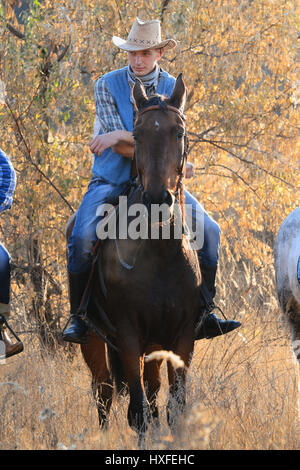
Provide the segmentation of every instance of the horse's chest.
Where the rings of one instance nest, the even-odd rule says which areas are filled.
[[[190,260],[185,258],[181,254],[167,259],[158,256],[156,257],[145,256],[137,262],[133,269],[127,270],[119,264],[115,265],[115,269],[111,271],[110,283],[114,298],[113,300],[122,299],[122,305],[133,302],[135,308],[143,308],[147,305],[156,311],[170,311],[183,308],[193,302],[194,299],[197,294],[200,280],[197,268]]]

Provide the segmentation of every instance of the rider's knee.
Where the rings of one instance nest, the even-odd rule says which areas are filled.
[[[70,272],[75,273],[83,272],[89,269],[92,262],[92,249],[95,242],[96,241],[94,235],[93,237],[86,233],[76,234],[78,233],[73,233],[69,240],[68,245],[68,263],[67,267]]]
[[[210,219],[210,221],[208,229],[208,233],[210,240],[212,240],[213,243],[219,246],[221,234],[221,230],[219,224],[215,221],[212,219]]]
[[[218,262],[221,230],[217,222],[215,222],[211,217],[207,217],[205,221],[204,243],[202,248],[199,253],[202,263],[211,266],[217,266]]]
[[[204,217],[204,234],[205,242],[210,244],[219,246],[221,234],[221,230],[219,224],[211,217],[206,213]]]

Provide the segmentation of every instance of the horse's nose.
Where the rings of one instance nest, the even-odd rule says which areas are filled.
[[[149,191],[144,191],[143,196],[143,203],[149,208],[151,204],[166,204],[170,207],[173,205],[174,201],[174,197],[169,190],[164,190],[161,191],[161,192],[158,196],[154,197],[155,196],[151,195]]]

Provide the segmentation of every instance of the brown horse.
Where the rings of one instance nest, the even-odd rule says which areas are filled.
[[[186,235],[176,237],[174,229],[174,210],[177,199],[182,210],[181,224],[183,220],[183,187],[181,183],[186,157],[185,119],[181,111],[185,99],[186,89],[181,76],[177,78],[172,97],[167,99],[157,96],[148,99],[142,86],[137,82],[132,90],[138,112],[134,130],[135,146],[135,162],[139,183],[128,198],[128,213],[135,203],[140,203],[150,211],[153,205],[164,205],[169,211],[164,223],[154,222],[149,213],[147,237],[142,240],[131,238],[107,239],[101,242],[101,256],[95,274],[95,280],[88,311],[88,315],[97,326],[116,346],[117,352],[108,347],[111,371],[119,390],[127,383],[130,398],[128,417],[129,425],[137,431],[141,443],[149,421],[150,417],[158,419],[156,400],[160,385],[160,368],[162,359],[144,363],[144,356],[151,351],[160,349],[172,351],[182,359],[184,366],[176,369],[168,362],[169,398],[167,409],[168,422],[172,429],[185,408],[186,375],[192,356],[199,301],[201,276],[196,252],[192,250]],[[90,343],[82,346],[83,355],[93,374],[93,385],[98,391],[98,406],[100,425],[106,422],[112,396],[112,382],[106,362],[104,341],[93,335]],[[162,228],[165,223],[170,224],[170,237],[166,239],[162,234]],[[159,236],[151,238],[151,230],[155,224],[159,226]],[[127,229],[132,221],[132,217],[128,217]],[[99,316],[99,303],[102,312]]]

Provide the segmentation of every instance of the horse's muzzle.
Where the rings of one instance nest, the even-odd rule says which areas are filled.
[[[156,204],[160,205],[162,204],[166,204],[170,207],[174,204],[175,200],[175,198],[169,190],[168,190],[163,189],[159,195],[155,197],[145,190],[143,193],[142,200],[144,205],[149,209],[151,205],[152,204]]]
[[[159,223],[167,221],[171,218],[173,214],[173,210],[175,199],[174,195],[168,190],[163,190],[157,197],[153,197],[148,191],[144,191],[142,198],[142,201],[146,208],[148,212],[148,216],[152,223]]]

